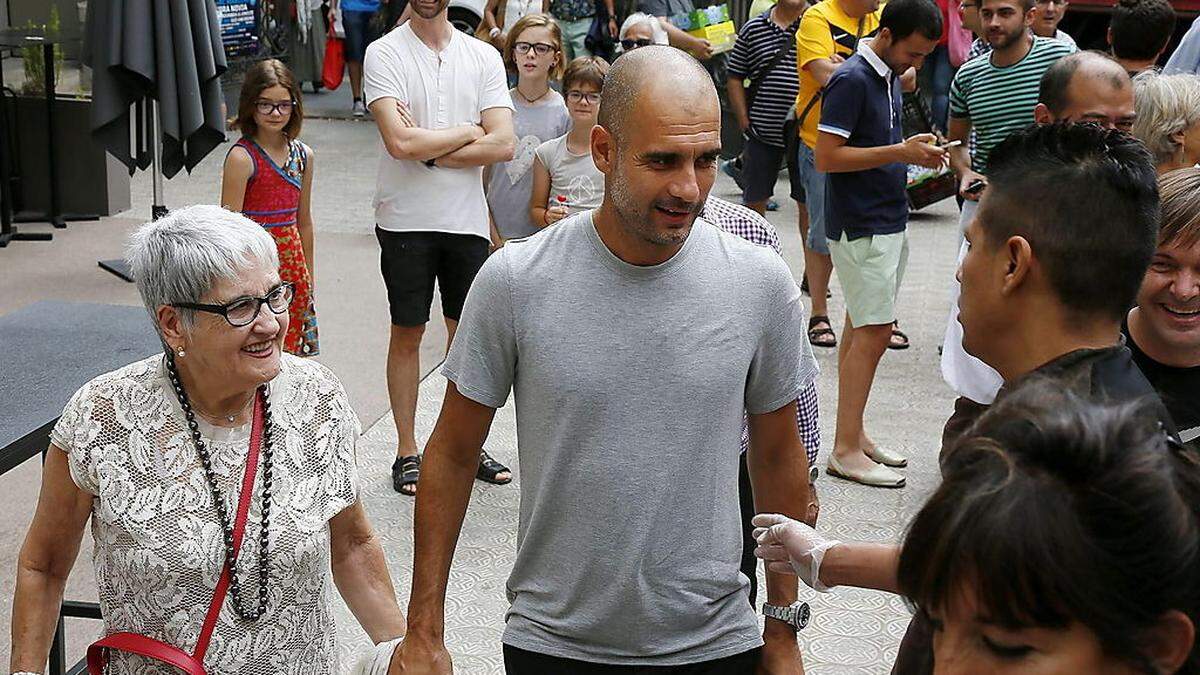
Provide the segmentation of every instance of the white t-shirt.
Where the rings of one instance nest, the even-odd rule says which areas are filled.
[[[449,44],[440,52],[434,52],[417,37],[408,22],[369,45],[364,62],[364,93],[367,104],[383,98],[394,98],[407,105],[418,126],[427,129],[442,129],[467,124],[480,124],[482,111],[492,108],[513,108],[500,53],[489,45],[454,30]],[[482,167],[455,168],[429,167],[419,161],[397,160],[382,151],[374,203],[377,226],[389,231],[430,231],[489,236],[487,209],[482,184]]]

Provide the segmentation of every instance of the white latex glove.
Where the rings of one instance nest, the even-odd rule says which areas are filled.
[[[403,636],[377,644],[372,649],[361,655],[360,659],[352,671],[352,675],[386,675],[392,658],[396,648],[403,640]]]
[[[828,592],[830,588],[821,582],[819,575],[820,566],[826,551],[843,542],[825,538],[814,529],[806,524],[779,514],[758,514],[751,520],[754,527],[753,536],[758,543],[754,555],[765,560],[771,572],[794,574],[817,592]]]

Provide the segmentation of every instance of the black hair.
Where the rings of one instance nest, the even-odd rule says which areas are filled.
[[[1004,627],[1064,628],[1077,621],[1093,632],[1107,654],[1149,672],[1156,672],[1143,650],[1147,635],[1166,611],[1181,611],[1200,627],[1200,459],[1165,436],[1150,400],[1117,404],[1083,399],[1065,389],[1062,383],[1047,379],[1028,382],[1000,401],[966,433],[944,460],[942,483],[911,524],[899,558],[898,579],[902,593],[920,612],[945,611],[964,590],[973,594],[983,614]],[[1192,675],[1200,671],[1195,644],[1181,672]]]
[[[927,39],[940,40],[943,30],[943,21],[941,12],[932,0],[891,0],[884,6],[880,20],[880,29],[887,28],[892,37],[893,42],[902,40],[917,32]]]
[[[1070,104],[1068,92],[1071,83],[1077,71],[1089,62],[1109,69],[1109,84],[1115,89],[1133,86],[1128,76],[1112,56],[1102,52],[1089,50],[1077,52],[1059,59],[1044,72],[1039,85],[1039,102],[1043,104],[1056,116],[1060,115]]]
[[[1033,125],[1010,135],[991,152],[988,164],[988,192],[975,220],[989,246],[997,246],[1014,236],[1024,237],[1032,249],[1067,315],[1083,320],[1099,318],[1120,321],[1131,308],[1154,251],[1159,223],[1159,200],[1154,159],[1142,143],[1126,133],[1088,124]]]
[[[1142,60],[1156,58],[1163,51],[1174,32],[1176,20],[1176,14],[1171,4],[1166,0],[1118,0],[1112,10],[1109,27],[1111,32],[1111,44],[1114,55],[1119,58]]]

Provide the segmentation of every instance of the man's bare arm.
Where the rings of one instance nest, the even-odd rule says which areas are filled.
[[[453,556],[469,501],[479,461],[479,451],[487,437],[496,410],[466,398],[460,393],[453,381],[448,381],[441,412],[425,450],[415,507],[414,532],[413,578],[408,609],[408,632],[393,658],[390,673],[419,672],[451,673],[450,658],[444,646],[444,619],[446,590]]]
[[[400,103],[394,98],[386,97],[372,101],[370,108],[387,151],[392,158],[399,160],[424,161],[445,155],[484,136],[484,130],[474,124],[435,130],[423,129],[412,124],[401,112]]]
[[[749,416],[750,446],[747,463],[753,491],[756,512],[780,513],[798,520],[805,519],[809,502],[809,471],[806,453],[796,426],[796,405],[794,401],[788,405],[773,412]],[[796,579],[768,573],[768,600],[773,604],[789,604],[796,599]]]
[[[803,69],[809,72],[820,87],[826,86],[830,78],[837,68],[844,62],[844,58],[838,55],[834,55],[833,57],[829,58],[814,59],[803,65]]]
[[[481,126],[484,131],[484,135],[470,143],[436,159],[435,165],[447,168],[460,168],[480,166],[487,166],[512,159],[515,147],[515,136],[512,118],[512,109],[503,107],[485,109],[481,114]]]

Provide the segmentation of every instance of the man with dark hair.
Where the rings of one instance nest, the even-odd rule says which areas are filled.
[[[1043,76],[1039,86],[1039,101],[1034,110],[1035,121],[1044,124],[1059,121],[1086,122],[1130,132],[1135,118],[1134,95],[1130,77],[1115,59],[1101,52],[1085,51],[1062,58],[1049,68]]]
[[[1153,158],[1141,143],[1126,134],[1092,125],[1036,125],[1014,133],[992,151],[988,186],[967,233],[971,246],[959,269],[961,318],[967,350],[996,369],[1005,380],[998,399],[1028,384],[1050,381],[1086,400],[1122,401],[1157,400],[1154,389],[1138,369],[1121,338],[1121,322],[1134,299],[1153,252],[1160,218]],[[897,546],[829,541],[804,524],[774,516],[756,516],[755,523],[771,529],[758,538],[760,545],[784,545],[794,565],[811,572],[804,581],[821,591],[841,584],[896,592]],[[893,674],[922,675],[933,672],[933,628],[925,615],[917,613],[901,645]],[[1169,415],[1159,401],[1157,421],[1173,431]]]
[[[838,360],[839,386],[837,425],[834,449],[827,462],[830,475],[872,486],[903,487],[905,478],[890,467],[906,466],[906,458],[877,446],[866,433],[863,418],[875,371],[890,339],[896,315],[895,302],[907,257],[907,163],[939,168],[945,163],[945,150],[937,146],[935,134],[920,134],[904,140],[902,134],[902,106],[899,76],[911,67],[919,68],[927,55],[933,51],[942,32],[942,15],[932,0],[892,0],[883,8],[878,36],[861,42],[858,51],[832,74],[825,88],[815,155],[817,170],[828,174],[826,225],[829,249],[845,294],[846,316]]]
[[[1039,87],[1039,102],[1033,110],[1037,122],[1043,124],[1058,122],[1089,122],[1109,129],[1130,130],[1136,115],[1132,84],[1128,75],[1111,56],[1097,52],[1080,52],[1060,59],[1045,72]],[[977,383],[971,396],[962,395],[956,400],[953,413],[943,429],[942,456],[952,446],[959,436],[985,411],[1002,384],[1002,378],[991,367],[963,351],[960,338],[943,354],[943,370],[953,358],[959,380]],[[956,336],[961,335],[961,327],[954,307],[948,331]]]
[[[992,47],[990,54],[970,60],[959,69],[951,86],[949,139],[966,144],[974,131],[972,150],[961,145],[950,150],[951,165],[960,179],[960,196],[964,198],[959,226],[964,229],[974,216],[981,188],[986,185],[990,151],[1010,134],[1032,123],[1038,96],[1038,81],[1056,61],[1073,52],[1074,48],[1058,40],[1036,36],[1029,30],[1033,19],[1034,0],[982,0],[980,18],[986,39]],[[990,404],[1001,382],[1000,375],[962,349],[961,330],[952,305],[943,342],[941,368],[945,381],[959,395],[954,412],[966,414],[978,406]],[[964,244],[960,248],[960,259],[965,251]]]
[[[1141,71],[1154,67],[1166,48],[1175,29],[1176,15],[1173,6],[1166,0],[1118,0],[1112,11],[1107,35],[1107,39],[1114,56],[1132,77]]]
[[[698,219],[716,175],[720,144],[720,105],[710,76],[693,58],[668,46],[638,48],[617,60],[605,79],[599,125],[592,129],[591,156],[606,180],[602,207],[573,216],[532,237],[511,241],[488,259],[473,284],[443,372],[449,381],[438,422],[428,444],[415,513],[414,573],[407,635],[393,658],[392,672],[451,673],[443,638],[446,587],[480,446],[511,390],[516,400],[521,495],[516,560],[506,586],[510,602],[503,639],[507,674],[650,672],[718,675],[763,672],[797,675],[803,671],[795,633],[806,608],[796,603],[796,578],[769,573],[763,630],[747,600],[748,580],[738,572],[743,539],[738,510],[738,450],[744,413],[749,413],[748,469],[756,507],[804,518],[809,504],[807,460],[797,429],[796,401],[815,372],[815,360],[799,339],[804,323],[802,297],[782,257]]]

